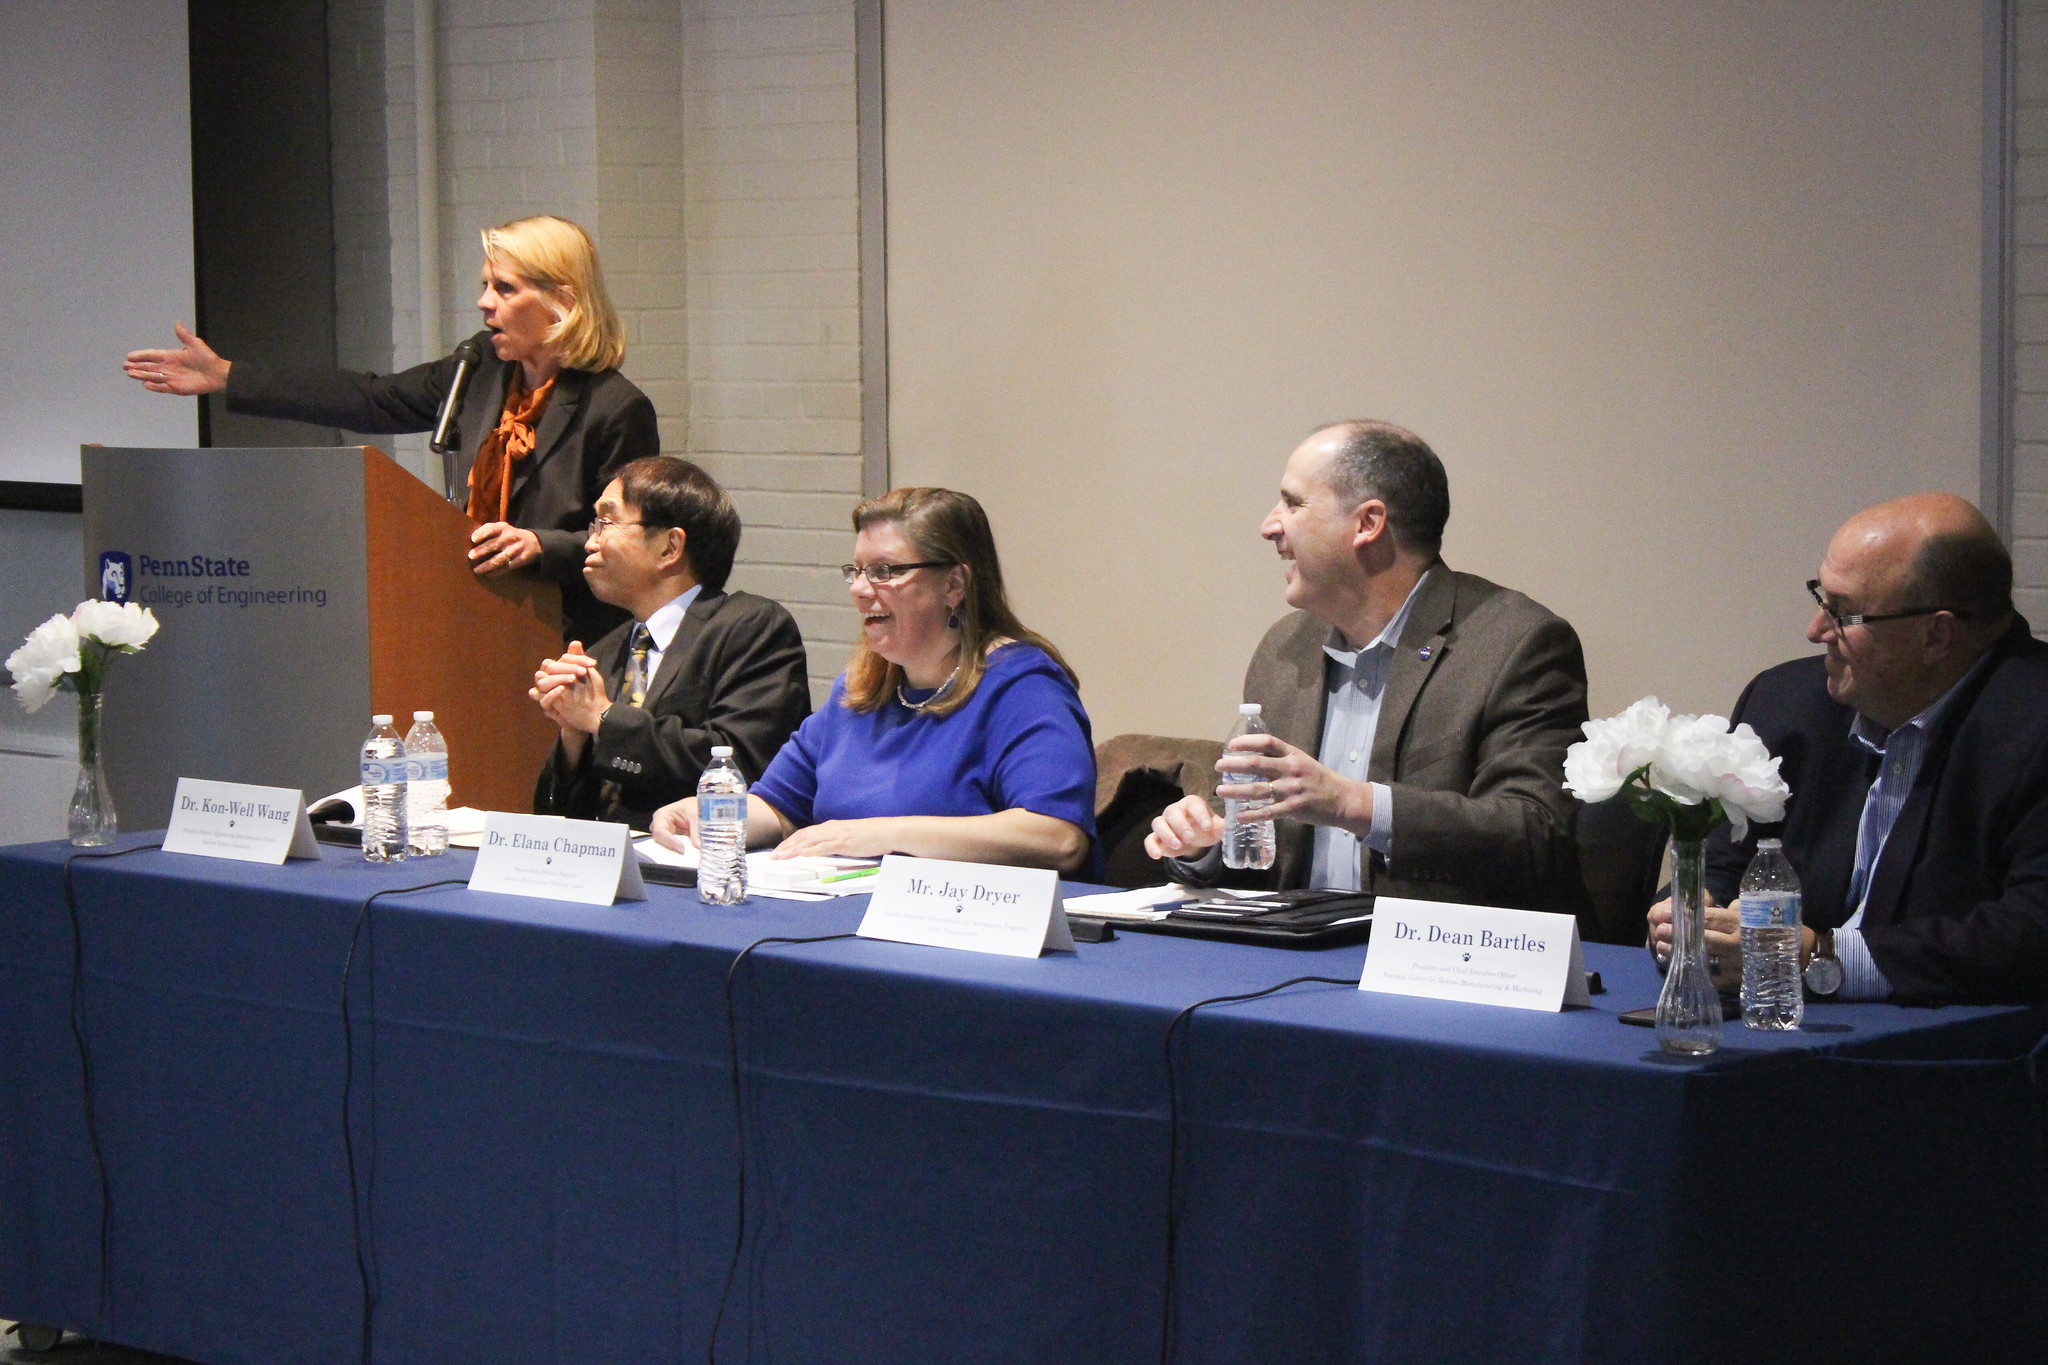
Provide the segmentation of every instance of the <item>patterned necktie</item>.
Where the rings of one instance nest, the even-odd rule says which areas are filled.
[[[626,698],[634,708],[643,708],[650,682],[647,662],[652,642],[650,632],[645,624],[636,622],[629,644],[630,655],[626,686]]]
[[[627,670],[623,683],[623,700],[636,709],[644,709],[644,703],[651,681],[647,664],[652,644],[651,634],[645,624],[636,622],[629,640],[629,657]],[[600,783],[598,819],[615,822],[627,822],[623,789],[618,782],[607,779]]]

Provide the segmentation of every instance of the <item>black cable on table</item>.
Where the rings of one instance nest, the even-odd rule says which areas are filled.
[[[359,1184],[350,1116],[354,1065],[353,1028],[349,1004],[351,975],[358,944],[375,902],[381,898],[441,887],[467,885],[467,878],[450,878],[413,886],[380,890],[364,900],[353,924],[340,977],[340,1011],[344,1043],[344,1062],[341,1105],[342,1133],[348,1176],[353,1247],[362,1298],[360,1359],[367,1365],[371,1363],[373,1322],[376,1298],[372,1283],[372,1255],[368,1254],[363,1233],[362,1191]],[[375,1128],[373,1095],[372,1100],[369,1151],[369,1192],[374,1197]]]
[[[1178,1082],[1174,1048],[1175,1034],[1197,1009],[1210,1005],[1243,1002],[1262,998],[1296,985],[1310,983],[1356,986],[1356,979],[1303,975],[1254,992],[1214,997],[1192,1003],[1179,1011],[1166,1030],[1164,1049],[1166,1068],[1169,1128],[1165,1252],[1162,1294],[1161,1365],[1169,1365],[1174,1352],[1176,1255],[1179,1231],[1180,1163]]]
[[[725,976],[724,989],[735,1120],[737,1215],[734,1244],[707,1343],[707,1361],[715,1365],[718,1336],[744,1251],[747,1215],[747,1151],[744,1089],[734,987],[738,968],[755,949],[771,944],[800,945],[855,938],[858,934],[845,932],[811,937],[768,936],[751,943],[734,958]]]
[[[69,992],[69,1022],[81,1069],[83,1115],[100,1192],[100,1210],[98,1234],[99,1271],[98,1284],[100,1317],[105,1320],[111,1316],[111,1183],[97,1121],[91,1054],[85,1027],[83,989],[83,949],[81,917],[72,877],[72,867],[77,861],[106,859],[161,847],[161,839],[121,849],[92,853],[73,853],[66,858],[61,879],[72,939],[72,959]]]

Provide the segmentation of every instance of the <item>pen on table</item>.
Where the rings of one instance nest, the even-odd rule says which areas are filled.
[[[817,877],[819,883],[831,883],[875,875],[880,871],[879,867],[869,867]]]

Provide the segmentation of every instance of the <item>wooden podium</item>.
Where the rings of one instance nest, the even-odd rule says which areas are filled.
[[[81,450],[86,591],[150,606],[162,628],[143,654],[122,658],[108,671],[105,734],[109,781],[124,830],[165,825],[178,776],[303,788],[309,800],[355,783],[358,753],[374,713],[390,712],[402,733],[415,709],[432,709],[451,750],[451,804],[520,812],[530,810],[534,782],[556,734],[527,695],[536,663],[561,649],[559,592],[554,585],[527,578],[478,579],[467,565],[471,520],[382,452],[370,447],[147,450],[87,446]]]

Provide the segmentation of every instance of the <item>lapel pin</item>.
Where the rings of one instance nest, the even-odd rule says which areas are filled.
[[[1425,645],[1419,649],[1418,654],[1419,660],[1426,661],[1431,658],[1433,650],[1433,646]]]

